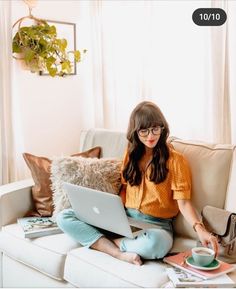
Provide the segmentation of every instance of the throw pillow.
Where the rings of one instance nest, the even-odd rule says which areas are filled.
[[[121,184],[121,169],[122,161],[115,159],[87,159],[80,157],[73,158],[69,157],[64,158],[57,158],[53,159],[51,169],[51,176],[53,196],[54,209],[53,216],[54,217],[62,210],[70,207],[70,204],[67,195],[62,187],[62,183],[66,182],[83,186],[95,189],[102,191],[118,194],[120,190]]]
[[[23,157],[31,172],[32,177],[35,183],[32,189],[32,197],[35,209],[27,214],[31,216],[52,216],[53,210],[53,203],[52,196],[50,175],[51,163],[52,162],[49,158],[36,156],[28,153],[23,153]],[[99,158],[101,151],[101,147],[95,147],[90,150],[72,155],[74,157],[79,156],[87,158]]]

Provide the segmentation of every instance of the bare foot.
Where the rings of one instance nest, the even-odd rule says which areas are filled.
[[[117,254],[116,258],[120,259],[120,260],[128,262],[132,264],[138,265],[142,265],[142,261],[139,255],[135,253],[129,252],[119,252],[121,253]]]
[[[95,243],[91,245],[91,248],[108,254],[114,257],[123,261],[129,262],[129,263],[138,265],[142,265],[142,262],[140,257],[138,254],[130,252],[124,252],[120,251],[119,247],[114,243],[108,239],[103,236],[102,237],[98,239]]]

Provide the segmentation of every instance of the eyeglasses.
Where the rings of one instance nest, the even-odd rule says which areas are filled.
[[[158,126],[156,127],[151,128],[143,129],[138,130],[138,135],[141,137],[147,137],[150,133],[150,132],[154,135],[160,135],[162,131],[164,128],[165,127]]]

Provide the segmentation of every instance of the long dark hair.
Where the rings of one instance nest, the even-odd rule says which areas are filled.
[[[153,150],[153,158],[150,164],[151,170],[150,176],[150,180],[157,184],[163,182],[167,176],[168,170],[166,164],[169,157],[169,151],[167,143],[167,139],[169,135],[169,127],[167,122],[164,116],[161,111],[157,105],[151,102],[147,101],[143,101],[137,105],[131,114],[130,118],[127,132],[128,146],[128,161],[123,170],[123,176],[126,181],[132,186],[136,185],[140,185],[141,181],[142,174],[139,168],[138,163],[141,159],[145,152],[145,146],[139,139],[138,134],[138,130],[157,126],[161,126],[163,128],[159,139],[156,145]]]

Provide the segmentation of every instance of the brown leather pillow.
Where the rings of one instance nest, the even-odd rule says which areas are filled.
[[[35,183],[35,184],[32,188],[32,196],[34,204],[35,210],[28,213],[27,215],[36,216],[52,216],[53,210],[54,210],[53,205],[51,185],[50,174],[51,164],[51,160],[45,157],[41,157],[37,156],[27,153],[23,153],[24,160],[25,160],[31,172],[32,177]],[[87,151],[80,153],[74,154],[71,156],[79,156],[89,158],[100,158],[101,147],[95,147]]]

